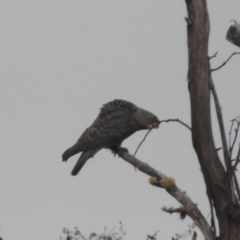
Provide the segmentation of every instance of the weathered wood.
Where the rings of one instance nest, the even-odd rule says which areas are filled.
[[[240,24],[236,23],[231,26],[230,27],[227,32],[226,39],[235,45],[239,47],[240,47]]]
[[[190,98],[191,102],[192,137],[193,146],[197,154],[198,158],[204,178],[207,190],[207,194],[210,202],[213,202],[213,206],[215,210],[217,219],[218,219],[219,239],[224,240],[240,240],[240,223],[235,218],[233,219],[229,210],[234,207],[235,198],[232,194],[234,190],[230,182],[226,183],[226,179],[227,173],[220,159],[216,150],[215,144],[212,131],[210,101],[210,84],[211,74],[209,62],[208,48],[209,34],[209,17],[207,7],[207,0],[185,0],[186,2],[188,14],[187,22],[189,65],[188,74]]]

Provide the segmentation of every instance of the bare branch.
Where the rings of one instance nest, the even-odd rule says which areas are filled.
[[[148,164],[141,161],[129,154],[127,150],[122,148],[121,148],[114,150],[115,154],[116,154],[123,159],[132,165],[137,168],[142,172],[152,177],[150,180],[152,185],[163,188],[179,202],[181,203],[186,211],[186,213],[196,224],[199,227],[203,234],[205,238],[206,239],[210,240],[214,240],[214,236],[213,235],[210,227],[208,223],[198,208],[186,194],[186,193],[179,189],[176,185],[173,179],[172,179],[168,177],[162,173],[156,170],[150,166]]]
[[[152,129],[150,129],[146,134],[143,139],[138,146],[133,156],[135,156],[138,150],[142,144],[146,139],[147,135],[149,134]]]
[[[233,176],[235,187],[237,193],[239,204],[240,202],[240,189],[237,177],[235,173],[234,172]]]
[[[240,116],[237,117],[231,120],[232,121],[239,119],[240,119]]]
[[[232,175],[233,177],[234,182],[235,186],[235,189],[238,197],[238,201],[240,201],[240,190],[237,178],[235,172],[236,168],[237,170],[237,165],[239,164],[240,160],[240,145],[239,143],[239,148],[236,159],[235,164],[233,166],[229,166],[226,179],[226,182],[230,180]]]
[[[234,124],[234,120],[231,120],[232,123],[230,128],[229,135],[229,150],[230,160],[231,158],[231,148],[230,150],[231,146],[231,142],[232,134],[232,129]]]
[[[228,148],[227,142],[224,125],[223,120],[223,118],[220,105],[217,94],[213,81],[211,77],[210,75],[209,79],[210,83],[210,87],[214,100],[216,111],[218,121],[220,130],[221,137],[223,149],[224,159],[225,164],[226,168],[226,170],[229,165],[230,161],[230,160]]]
[[[236,170],[237,168],[238,163],[239,165],[240,159],[240,144],[239,147],[238,153],[236,159],[236,161],[233,167],[233,170]]]
[[[235,52],[231,54],[229,58],[218,67],[214,69],[211,69],[211,72],[216,71],[223,67],[225,65],[226,65],[227,62],[235,55],[240,54],[240,52]]]
[[[172,122],[177,122],[181,124],[187,128],[191,131],[192,130],[191,127],[188,126],[188,125],[177,118],[178,119],[172,119],[162,120],[161,119],[160,124],[163,122],[167,122],[165,123]]]
[[[218,53],[217,51],[213,56],[209,57],[209,60],[211,60],[211,59],[216,57]]]
[[[237,119],[240,117],[236,118],[232,120],[232,124],[230,130],[230,134],[229,132],[230,136],[229,141],[231,141],[231,136],[233,126],[236,121],[237,125],[237,128],[235,130],[235,135],[231,146],[231,142],[229,144],[229,152],[230,158],[231,160],[233,150],[236,142],[236,138],[237,139],[240,126],[240,120]]]
[[[231,165],[231,153],[229,154],[227,143],[227,141],[225,131],[222,114],[220,105],[215,87],[211,77],[210,75],[210,88],[214,99],[217,116],[218,121],[220,130],[221,137],[223,148],[224,161],[226,169],[228,170]],[[232,197],[235,202],[237,202],[237,199],[234,194],[234,176],[236,175],[234,171],[233,173],[230,173],[227,178],[226,184],[228,184],[230,179],[232,179],[232,181],[230,183],[232,187]],[[213,218],[214,216],[212,210],[212,205],[211,207],[212,221],[212,226],[215,233],[215,223]],[[235,188],[237,191],[237,187],[235,183]],[[233,179],[230,177],[233,176]],[[210,198],[209,201],[211,201]]]

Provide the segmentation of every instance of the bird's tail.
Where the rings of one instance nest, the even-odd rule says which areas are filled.
[[[74,155],[82,151],[82,150],[78,148],[74,145],[74,146],[68,149],[63,153],[62,158],[63,161],[67,161],[68,159],[69,158]]]
[[[86,151],[83,152],[79,158],[71,173],[74,176],[76,176],[81,169],[87,161],[87,160],[95,155],[98,151],[102,149],[103,148],[97,148],[97,149]]]

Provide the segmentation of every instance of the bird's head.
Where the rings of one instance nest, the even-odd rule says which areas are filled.
[[[137,122],[139,127],[142,129],[149,129],[158,128],[160,123],[159,119],[152,113],[146,110],[139,108],[138,108],[135,115],[136,122]]]

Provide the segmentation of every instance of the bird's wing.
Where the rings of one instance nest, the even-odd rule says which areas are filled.
[[[105,147],[111,143],[118,143],[124,141],[123,137],[128,127],[129,115],[126,111],[120,110],[114,110],[116,111],[111,111],[102,115],[97,117],[97,118],[90,127],[86,129],[77,142],[72,148],[75,149],[81,149],[81,151],[86,151],[97,148],[101,147]]]

